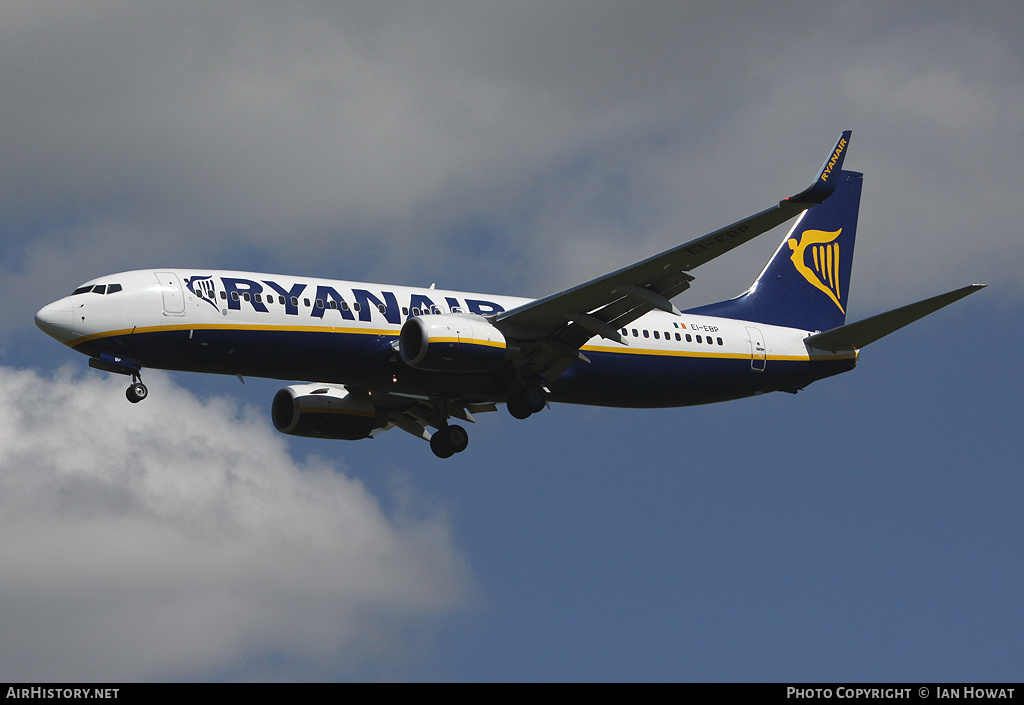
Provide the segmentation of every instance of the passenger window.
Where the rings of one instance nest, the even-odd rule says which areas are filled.
[[[643,330],[643,335],[645,338],[649,338],[649,331],[645,330]]]
[[[344,311],[348,311],[349,307],[347,303],[348,302],[342,301],[341,304],[341,309]]]
[[[227,295],[226,291],[221,290],[219,293],[221,299],[225,300],[227,299]]]
[[[251,299],[250,294],[249,292],[244,292],[243,295],[244,300],[248,302]]]
[[[698,343],[702,343],[702,336],[700,335],[696,335],[696,342]]]
[[[379,312],[385,315],[387,311],[387,307],[383,304],[378,304],[377,308],[378,308]]]
[[[708,336],[707,338],[707,342],[709,345],[713,345],[714,343],[714,342],[711,336]]]
[[[284,305],[285,303],[285,298],[283,295],[279,295],[279,304]],[[293,296],[292,299],[292,304],[297,303],[294,298]]]
[[[639,337],[639,334],[637,329],[632,329],[632,333],[634,337]]]
[[[291,305],[297,307],[298,305],[298,301],[297,297],[293,296],[290,299]]]
[[[675,333],[675,339],[676,341],[680,341],[681,339],[681,337],[679,333]]]
[[[723,343],[723,339],[720,337],[718,337],[717,339],[717,343],[720,347],[721,346],[725,343]]]
[[[257,293],[253,295],[254,301],[261,304],[262,300],[261,294]]]
[[[324,307],[322,299],[317,298],[314,303],[314,308],[319,309]]]
[[[654,333],[653,334],[655,339],[660,339],[660,335],[659,331],[654,331]]]
[[[239,297],[238,292],[234,291],[231,294],[231,299],[234,301],[238,301]]]
[[[304,298],[303,301],[304,306],[308,308],[309,306],[310,308],[310,301],[308,298]]]
[[[402,315],[405,316],[409,315],[409,311],[408,307],[402,307]]]
[[[357,302],[356,302],[352,305],[354,312],[359,312],[361,308],[361,305]]]
[[[692,342],[692,338],[690,334],[688,332],[686,335],[685,333],[685,338],[686,342]]]

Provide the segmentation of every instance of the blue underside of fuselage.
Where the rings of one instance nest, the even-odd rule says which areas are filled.
[[[104,337],[79,343],[74,349],[96,358],[105,353],[135,358],[148,368],[334,383],[413,395],[439,395],[471,401],[503,401],[518,382],[510,366],[488,373],[441,373],[414,369],[404,363],[393,345],[398,336],[331,332],[198,329],[161,331]],[[853,358],[815,361],[768,360],[764,371],[753,370],[750,358],[730,358],[587,351],[590,363],[578,362],[551,385],[551,401],[606,406],[646,408],[694,405],[735,399],[771,391],[799,388],[821,378],[847,371],[855,366]]]

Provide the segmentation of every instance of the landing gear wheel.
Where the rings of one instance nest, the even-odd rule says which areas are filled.
[[[137,403],[145,399],[148,395],[148,389],[142,382],[136,382],[129,386],[126,391],[126,398],[132,403]]]
[[[430,446],[433,453],[440,458],[448,458],[456,453],[461,452],[467,448],[469,440],[468,434],[461,426],[455,425],[449,425],[439,429],[430,437]]]
[[[507,401],[507,407],[511,415],[519,419],[524,419],[533,414],[539,412],[545,408],[547,400],[545,390],[539,384],[529,384],[513,393]]]
[[[525,419],[532,415],[531,413],[523,408],[520,401],[517,396],[511,396],[507,402],[507,409],[512,416],[517,419]]]
[[[545,408],[547,400],[545,390],[539,385],[534,384],[525,386],[520,394],[522,402],[522,408],[532,413],[537,413],[541,411]]]
[[[442,459],[451,457],[455,452],[454,448],[450,447],[447,443],[443,433],[439,430],[432,435],[429,442],[432,451],[437,457]]]
[[[465,450],[468,446],[469,440],[468,433],[463,427],[456,425],[449,425],[445,430],[449,446],[453,448],[455,453],[459,453]]]

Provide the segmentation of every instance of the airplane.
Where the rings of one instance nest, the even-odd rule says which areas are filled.
[[[555,402],[616,407],[674,407],[725,401],[776,391],[798,392],[814,381],[854,369],[862,347],[983,287],[974,284],[853,323],[845,323],[863,173],[842,170],[852,132],[844,131],[809,188],[743,220],[593,280],[540,299],[247,272],[172,268],[123,272],[90,280],[63,298],[40,309],[34,321],[48,335],[89,357],[90,367],[132,377],[125,397],[134,404],[149,396],[140,374],[147,368],[303,381],[280,389],[270,404],[274,428],[289,435],[350,440],[368,438],[395,427],[428,441],[433,454],[445,459],[468,448],[468,432],[450,419],[475,422],[474,414],[496,410],[502,402],[514,418],[527,419]],[[691,287],[694,269],[793,218],[797,220],[752,286],[736,298],[681,311],[670,301]]]

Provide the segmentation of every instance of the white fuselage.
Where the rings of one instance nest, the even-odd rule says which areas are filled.
[[[482,318],[521,306],[531,300],[517,297],[233,271],[164,269],[126,272],[98,278],[79,287],[78,292],[42,309],[37,316],[41,328],[62,342],[95,358],[105,353],[133,358],[148,367],[362,385],[384,384],[393,390],[429,394],[434,381],[445,388],[455,377],[458,393],[485,399],[498,394],[487,381],[409,369],[392,353],[404,322],[417,315],[458,314]],[[562,385],[553,384],[553,400],[623,406],[671,406],[743,396],[799,384],[811,363],[854,358],[810,351],[802,340],[813,332],[715,317],[650,311],[620,330],[622,343],[595,336],[580,349],[590,363],[577,363]]]

